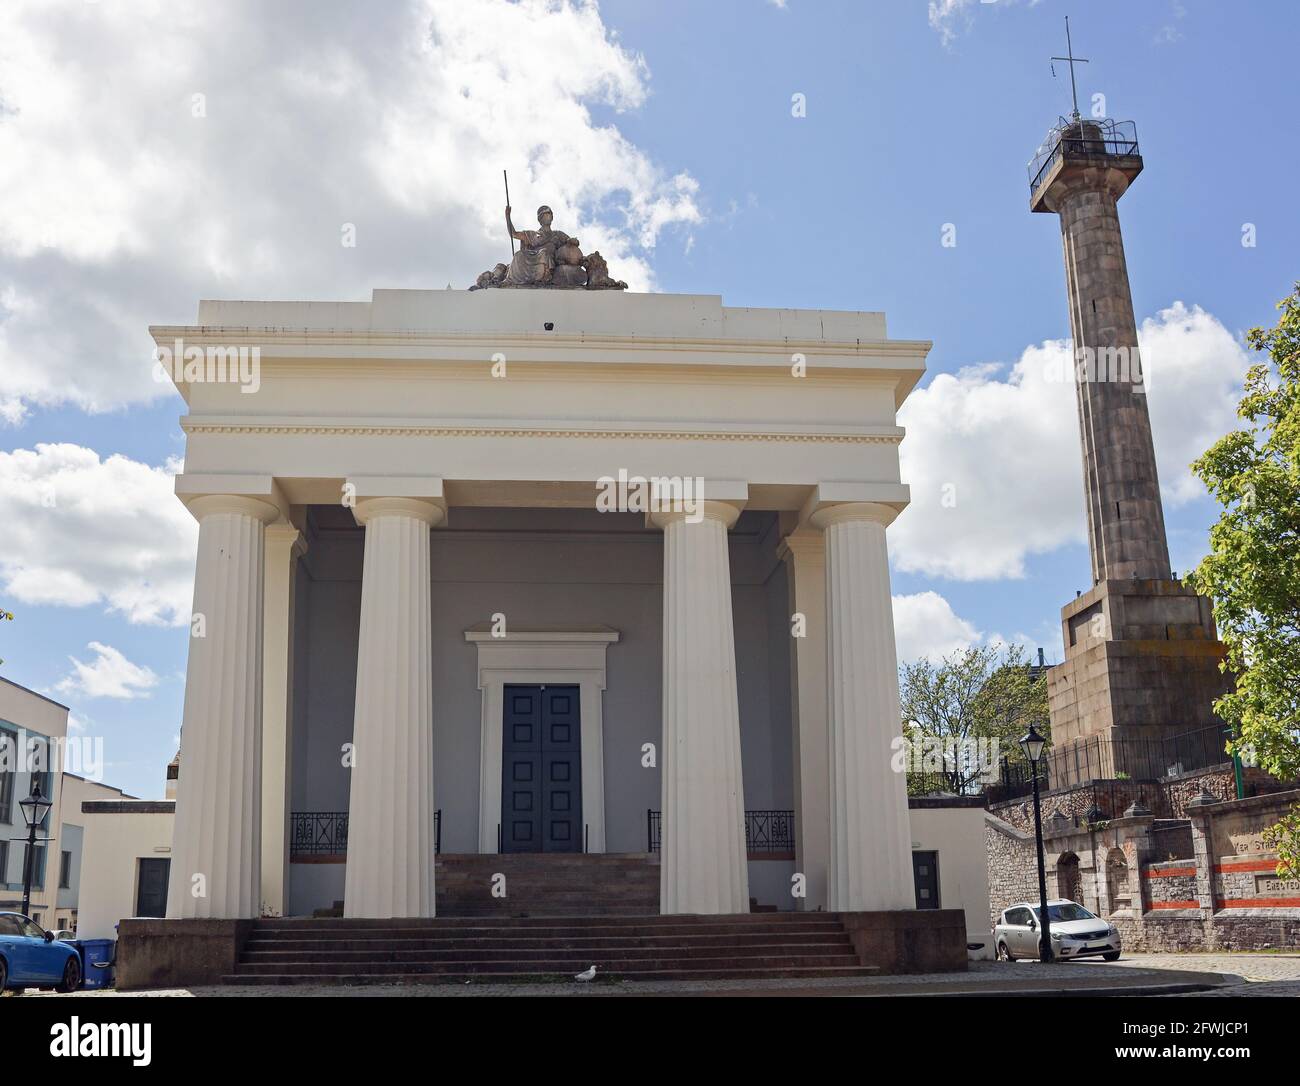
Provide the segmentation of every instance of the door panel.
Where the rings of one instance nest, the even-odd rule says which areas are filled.
[[[550,852],[582,852],[584,845],[582,837],[579,702],[579,688],[575,686],[547,686],[543,692],[543,793],[544,817],[543,850]]]
[[[541,720],[541,687],[506,685],[504,695],[501,848],[503,852],[541,852],[542,811]]]
[[[165,918],[170,864],[170,858],[141,858],[139,862],[136,909],[135,915],[139,917]]]
[[[937,851],[927,851],[913,850],[912,855],[916,909],[936,909],[940,908]]]
[[[584,843],[582,839],[579,686],[506,686],[504,690],[502,819],[501,848],[503,852],[582,852]]]

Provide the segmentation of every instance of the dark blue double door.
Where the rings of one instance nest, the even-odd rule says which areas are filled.
[[[575,685],[508,685],[504,687],[503,764],[501,851],[506,852],[583,852],[579,688]]]

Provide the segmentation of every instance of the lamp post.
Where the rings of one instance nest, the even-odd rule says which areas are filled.
[[[1045,963],[1053,960],[1050,938],[1050,919],[1048,906],[1038,773],[1038,766],[1046,741],[1031,724],[1028,733],[1018,742],[1030,764],[1033,787],[1034,815],[1040,901],[1041,934],[1040,941],[1040,961]]]
[[[30,916],[30,901],[32,884],[34,876],[34,853],[37,832],[46,815],[54,804],[43,797],[39,782],[33,786],[32,793],[19,803],[25,821],[28,827],[27,850],[24,867],[24,876],[22,910],[24,916]]]

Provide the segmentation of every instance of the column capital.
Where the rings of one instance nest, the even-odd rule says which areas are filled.
[[[308,551],[308,546],[305,535],[295,526],[291,523],[278,521],[267,525],[265,536],[267,546],[278,544],[288,545],[295,556],[300,556]]]
[[[222,512],[253,516],[267,523],[289,519],[290,507],[274,477],[269,475],[220,474],[206,473],[183,473],[175,477],[174,492],[198,520],[212,513]],[[240,505],[241,500],[250,500],[271,508],[272,512],[269,516],[257,505]]]
[[[399,516],[422,520],[431,527],[441,523],[445,517],[445,508],[438,503],[417,498],[403,497],[375,497],[358,500],[352,511],[358,524],[365,525],[372,520],[386,516]]]
[[[826,505],[812,511],[809,518],[814,526],[824,529],[832,525],[849,521],[869,521],[887,528],[897,516],[899,511],[891,506],[873,502],[845,502]]]
[[[823,533],[811,526],[805,525],[798,528],[786,535],[777,546],[777,556],[787,562],[799,565],[814,563],[825,565],[825,546]]]
[[[833,506],[864,503],[882,505],[894,511],[894,516],[910,503],[910,486],[895,482],[850,481],[823,481],[812,487],[799,513],[798,522],[802,527],[810,522],[816,527],[825,527],[813,520],[815,514]]]
[[[205,517],[216,514],[231,514],[247,516],[259,520],[264,524],[269,524],[279,519],[282,511],[278,505],[264,498],[235,494],[208,494],[187,499],[185,505],[197,521],[202,521]]]
[[[695,519],[686,509],[676,509],[649,513],[647,519],[655,526],[662,529],[673,523],[680,522],[696,523],[708,519],[721,521],[726,529],[730,529],[740,516],[742,503],[735,503],[722,501],[706,500],[699,503],[694,511]]]

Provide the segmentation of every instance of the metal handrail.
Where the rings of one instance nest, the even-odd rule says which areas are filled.
[[[1135,122],[1129,121],[1117,121],[1107,118],[1084,118],[1070,119],[1061,117],[1028,164],[1031,193],[1037,190],[1043,178],[1059,158],[1065,153],[1122,156],[1137,156],[1139,152]],[[1088,135],[1088,129],[1096,131],[1101,139]]]
[[[335,812],[292,812],[290,816],[290,856],[299,856],[347,855],[349,811]],[[438,809],[434,816],[435,854],[441,854],[442,810]]]
[[[786,853],[795,851],[795,829],[794,810],[746,810],[744,814],[746,849],[750,853]],[[660,852],[662,843],[662,811],[647,808],[647,851],[653,853]]]

